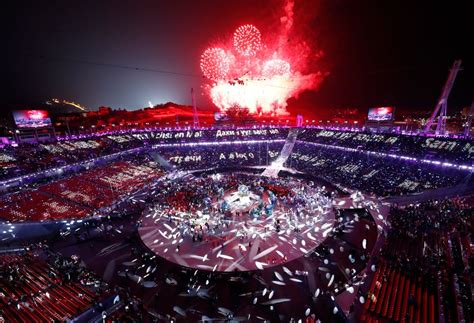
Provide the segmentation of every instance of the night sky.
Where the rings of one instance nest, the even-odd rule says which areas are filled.
[[[5,110],[10,107],[26,107],[53,97],[72,100],[94,109],[101,105],[132,109],[171,101],[182,104],[191,104],[190,88],[199,89],[203,83],[199,66],[199,55],[211,42],[231,34],[236,27],[244,23],[256,24],[264,33],[282,14],[282,1],[241,0],[231,1],[216,0],[188,1],[97,1],[13,1],[14,7],[6,8],[6,42],[2,49],[6,87],[1,106]],[[306,92],[297,99],[290,101],[289,110],[295,112],[342,107],[357,107],[363,109],[378,105],[392,105],[408,109],[431,109],[435,104],[454,59],[463,59],[464,70],[459,74],[450,98],[450,110],[466,106],[474,99],[474,58],[472,33],[474,29],[466,1],[448,1],[443,5],[428,1],[388,1],[330,0],[296,1],[295,25],[302,22],[309,31],[307,40],[326,53],[317,68],[330,73],[317,92]],[[203,96],[198,96],[198,105],[203,108],[212,104]],[[135,67],[154,70],[150,71],[136,70]]]

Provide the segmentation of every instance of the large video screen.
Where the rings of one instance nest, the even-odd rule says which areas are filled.
[[[377,107],[373,108],[370,108],[368,114],[368,120],[373,121],[389,121],[394,119],[394,107]]]
[[[51,126],[51,119],[49,118],[48,111],[42,110],[18,110],[13,112],[14,120],[18,128],[40,128],[47,127]]]

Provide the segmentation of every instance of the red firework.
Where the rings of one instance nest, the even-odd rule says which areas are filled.
[[[246,24],[241,26],[235,30],[234,35],[234,46],[239,53],[244,56],[254,56],[261,47],[261,34],[259,30],[254,26],[250,24]]]
[[[200,67],[205,77],[206,77],[212,80],[219,80],[226,79],[227,75],[229,71],[230,67],[229,57],[223,49],[215,47],[212,47],[205,50],[201,56]]]
[[[272,78],[273,76],[280,75],[285,75],[290,73],[290,64],[287,62],[281,59],[272,59],[265,62],[262,72],[262,75],[267,78]]]

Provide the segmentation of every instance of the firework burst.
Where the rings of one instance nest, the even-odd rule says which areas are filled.
[[[297,20],[293,13],[294,4],[293,0],[287,0],[284,9],[284,16],[280,18],[281,26],[271,30],[265,42],[262,41],[262,35],[257,27],[250,24],[242,25],[236,29],[230,42],[222,42],[216,47],[211,47],[205,50],[201,57],[200,66],[204,76],[213,82],[204,85],[204,89],[213,103],[224,113],[231,108],[240,107],[248,110],[252,113],[261,114],[284,115],[288,114],[286,108],[288,98],[296,97],[303,91],[316,89],[324,78],[325,74],[319,72],[309,73],[302,73],[308,59],[312,54],[306,38],[300,36],[292,39],[298,39],[289,43],[289,37]]]
[[[266,61],[263,67],[262,74],[265,78],[271,78],[278,75],[282,76],[290,74],[290,64],[284,60],[280,59],[274,59]]]
[[[205,77],[211,80],[221,80],[226,79],[230,69],[230,61],[229,57],[223,49],[215,47],[212,47],[205,50],[201,57],[200,63],[200,67]]]
[[[261,34],[259,30],[254,26],[250,24],[246,24],[241,26],[235,30],[233,39],[235,48],[237,52],[244,56],[255,56],[257,52],[261,49],[262,45],[261,44]]]

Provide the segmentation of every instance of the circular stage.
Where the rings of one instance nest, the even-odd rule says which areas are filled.
[[[155,191],[154,206],[144,211],[138,231],[144,244],[157,255],[180,265],[203,270],[227,272],[236,271],[249,271],[276,266],[303,256],[310,252],[320,244],[332,229],[334,222],[331,199],[327,197],[324,187],[293,178],[269,178],[239,173],[235,174],[215,175],[163,183],[163,187]]]

